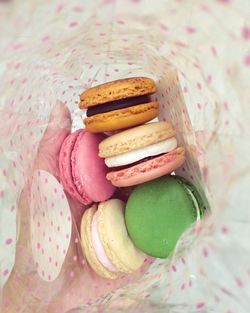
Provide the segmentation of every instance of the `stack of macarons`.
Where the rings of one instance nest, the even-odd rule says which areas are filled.
[[[86,129],[93,133],[108,132],[118,132],[104,139],[99,146],[99,156],[105,159],[105,163],[110,170],[106,177],[114,186],[121,187],[136,185],[156,178],[172,172],[183,164],[185,160],[185,149],[182,147],[177,148],[176,132],[172,125],[166,122],[158,122],[146,123],[158,116],[159,106],[158,102],[151,99],[149,96],[156,92],[156,85],[152,79],[145,77],[133,77],[103,84],[89,89],[82,93],[80,97],[80,108],[87,108],[87,117],[84,121]]]
[[[70,134],[65,140],[61,148],[59,162],[61,181],[68,195],[84,205],[91,205],[84,212],[81,223],[81,238],[83,250],[90,267],[99,275],[109,279],[115,279],[123,273],[130,273],[140,268],[146,255],[163,258],[168,257],[172,252],[178,239],[190,224],[200,218],[204,210],[201,198],[194,187],[181,178],[168,175],[182,165],[185,161],[185,148],[178,147],[175,128],[169,122],[155,122],[151,121],[159,115],[159,103],[150,97],[156,92],[156,85],[152,79],[144,77],[135,77],[107,83],[88,89],[81,94],[80,109],[87,109],[87,116],[84,120],[85,128]],[[121,202],[123,191],[126,195],[129,189],[130,193],[127,203]],[[111,199],[114,194],[115,198]]]
[[[132,127],[148,122],[158,116],[159,110],[159,103],[151,99],[150,96],[156,92],[156,85],[152,79],[144,77],[135,77],[133,78],[123,79],[96,86],[85,91],[80,96],[80,109],[87,109],[87,117],[84,121],[85,129],[93,133],[98,133],[115,131]]]

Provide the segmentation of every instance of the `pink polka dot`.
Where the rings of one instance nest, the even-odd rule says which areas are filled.
[[[9,245],[14,241],[10,238],[6,240],[5,243],[7,245]]]
[[[243,283],[241,279],[237,277],[235,279],[236,283],[240,289],[241,288],[243,287]]]
[[[217,1],[227,5],[228,4],[230,4],[231,0],[217,0]]]
[[[4,196],[4,191],[2,191],[4,190],[0,191],[0,198],[3,198]]]
[[[250,66],[250,54],[249,54],[247,55],[246,55],[244,59],[244,63],[246,66]]]
[[[69,239],[69,234],[66,234],[66,239]]]
[[[3,276],[7,276],[9,274],[9,270],[7,269],[3,271]]]
[[[49,258],[49,262],[51,263],[52,262],[52,258],[50,256]]]
[[[75,6],[74,8],[73,6],[73,11],[79,13],[84,11],[84,8],[79,6]]]
[[[72,28],[77,26],[79,24],[75,21],[73,21],[69,23],[69,27]]]
[[[21,65],[21,63],[16,63],[18,64],[15,64],[14,68],[17,69],[19,69]]]
[[[223,225],[221,228],[221,232],[225,234],[227,234],[229,232],[229,228],[227,226]]]
[[[49,40],[50,38],[48,35],[43,37],[42,36],[42,41],[45,42]]]
[[[74,261],[77,261],[77,257],[76,254],[73,258]]]
[[[169,28],[164,24],[160,24],[160,26],[161,30],[166,31],[168,31]]]
[[[171,267],[173,271],[174,272],[178,271],[177,270],[175,265],[171,265],[173,266]]]
[[[217,51],[215,47],[213,46],[211,46],[211,51],[214,56],[217,56]]]
[[[201,309],[205,307],[205,303],[203,302],[201,302],[197,304],[196,307],[197,309]]]
[[[208,255],[208,250],[205,248],[203,248],[203,253],[204,257],[207,257]]]
[[[187,26],[186,29],[187,32],[191,34],[195,32],[197,30],[195,28],[191,26]]]
[[[202,88],[202,86],[198,81],[196,85],[199,90],[203,89]]]
[[[58,13],[59,13],[63,10],[64,6],[65,5],[61,4],[57,6],[56,11]]]
[[[244,40],[249,40],[250,38],[250,27],[244,27],[242,30],[242,36]]]

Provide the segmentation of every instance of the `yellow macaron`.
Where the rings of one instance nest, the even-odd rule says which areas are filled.
[[[150,96],[156,92],[156,87],[155,83],[152,79],[145,77],[134,77],[130,78],[118,80],[99,85],[89,89],[82,93],[80,97],[81,101],[79,107],[82,109],[87,109],[87,118],[83,121],[87,130],[94,133],[114,131],[131,127],[143,124],[157,117],[159,112],[159,106],[158,102],[151,99]]]

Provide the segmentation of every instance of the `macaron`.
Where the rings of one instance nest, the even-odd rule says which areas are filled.
[[[168,175],[140,185],[136,187],[130,196],[126,206],[125,215],[125,219],[128,232],[131,239],[140,250],[151,256],[159,258],[166,258],[172,254],[177,242],[183,233],[194,223],[203,217],[206,207],[205,202],[200,195],[194,185],[182,178],[177,176],[172,176]]]
[[[82,129],[70,134],[64,141],[61,147],[59,158],[60,179],[66,192],[74,199],[85,205],[95,202],[104,201],[108,199],[113,195],[115,188],[106,178],[106,176],[108,169],[103,160],[103,159],[98,156],[98,149],[99,143],[106,137],[103,135],[90,133]]]
[[[175,170],[183,164],[185,160],[185,149],[177,146],[177,141],[175,137],[176,131],[170,123],[164,122],[154,122],[129,129],[111,136],[103,140],[99,146],[99,156],[105,159],[105,164],[111,169],[106,178],[115,186],[121,187],[137,185],[154,179],[169,173]]]
[[[145,77],[134,77],[130,78],[118,80],[93,87],[83,92],[80,96],[80,103],[79,107],[82,109],[87,109],[87,118],[84,119],[85,128],[92,133],[109,132],[132,127],[143,124],[157,117],[159,112],[159,105],[157,101],[154,101],[149,97],[156,92],[156,85],[152,79]]]
[[[130,239],[127,232],[124,215],[125,203],[118,199],[112,199],[107,201],[97,204],[86,210],[82,218],[81,227],[81,239],[83,251],[90,266],[98,275],[110,279],[116,279],[123,273],[132,273],[141,267],[144,262],[145,254],[138,250],[134,245]]]

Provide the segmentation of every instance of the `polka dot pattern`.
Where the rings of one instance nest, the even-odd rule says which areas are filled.
[[[16,185],[10,186],[8,180],[9,177],[18,177],[18,171],[15,163],[8,159],[7,160],[5,156],[2,152],[0,155],[0,179],[1,183],[0,192],[0,249],[0,289],[5,284],[9,277],[12,271],[15,262],[16,246],[16,205],[17,190]]]
[[[197,312],[203,311],[228,313],[243,311],[242,304],[249,305],[246,296],[250,289],[249,246],[243,239],[249,237],[248,195],[249,185],[249,138],[246,134],[248,124],[250,59],[249,51],[250,27],[246,14],[249,10],[248,1],[215,0],[210,2],[177,0],[168,3],[164,1],[130,0],[126,6],[121,0],[100,0],[97,7],[93,1],[70,1],[45,0],[39,7],[26,1],[25,9],[13,6],[14,24],[9,17],[0,16],[10,35],[11,40],[3,33],[0,48],[7,60],[6,69],[1,66],[1,98],[0,108],[5,127],[0,129],[0,156],[6,158],[5,162],[0,161],[0,178],[3,185],[0,189],[0,216],[4,223],[1,227],[0,249],[4,254],[0,253],[0,274],[1,284],[5,283],[11,273],[15,251],[21,256],[27,255],[26,266],[16,277],[17,287],[24,286],[28,298],[37,299],[38,304],[52,302],[51,312],[66,312],[80,305],[85,311],[105,312],[114,310],[140,312],[165,312],[169,309]],[[137,274],[125,276],[115,282],[108,282],[93,275],[82,254],[78,230],[70,228],[72,214],[74,223],[79,226],[79,219],[83,209],[71,203],[71,215],[65,203],[68,199],[55,179],[46,172],[43,182],[36,176],[33,193],[30,219],[32,251],[28,247],[19,245],[16,250],[16,202],[29,178],[39,143],[48,124],[48,118],[56,99],[64,102],[70,110],[73,121],[72,130],[81,128],[85,112],[78,110],[79,95],[83,90],[105,81],[137,75],[148,75],[157,81],[158,89],[156,97],[160,103],[160,120],[171,120],[177,129],[179,142],[186,147],[187,161],[177,173],[195,183],[199,190],[205,192],[211,203],[212,214],[203,222],[190,229],[180,240],[172,257],[167,260],[147,260],[144,267]],[[39,276],[25,284],[27,274],[37,272]],[[21,304],[10,312],[21,312],[26,310]],[[12,305],[11,297],[2,301],[7,308]],[[35,295],[31,292],[38,289],[44,291]],[[29,228],[24,230],[29,239]],[[72,244],[72,251],[68,247],[70,240]],[[31,265],[33,257],[37,266]],[[58,293],[58,299],[51,296]]]
[[[46,281],[52,281],[57,278],[63,265],[70,242],[70,236],[72,228],[72,223],[70,209],[62,187],[52,175],[45,171],[41,170],[37,170],[33,176],[30,198],[31,197],[30,207],[31,211],[31,237],[33,258],[37,265],[37,271],[41,278]]]

